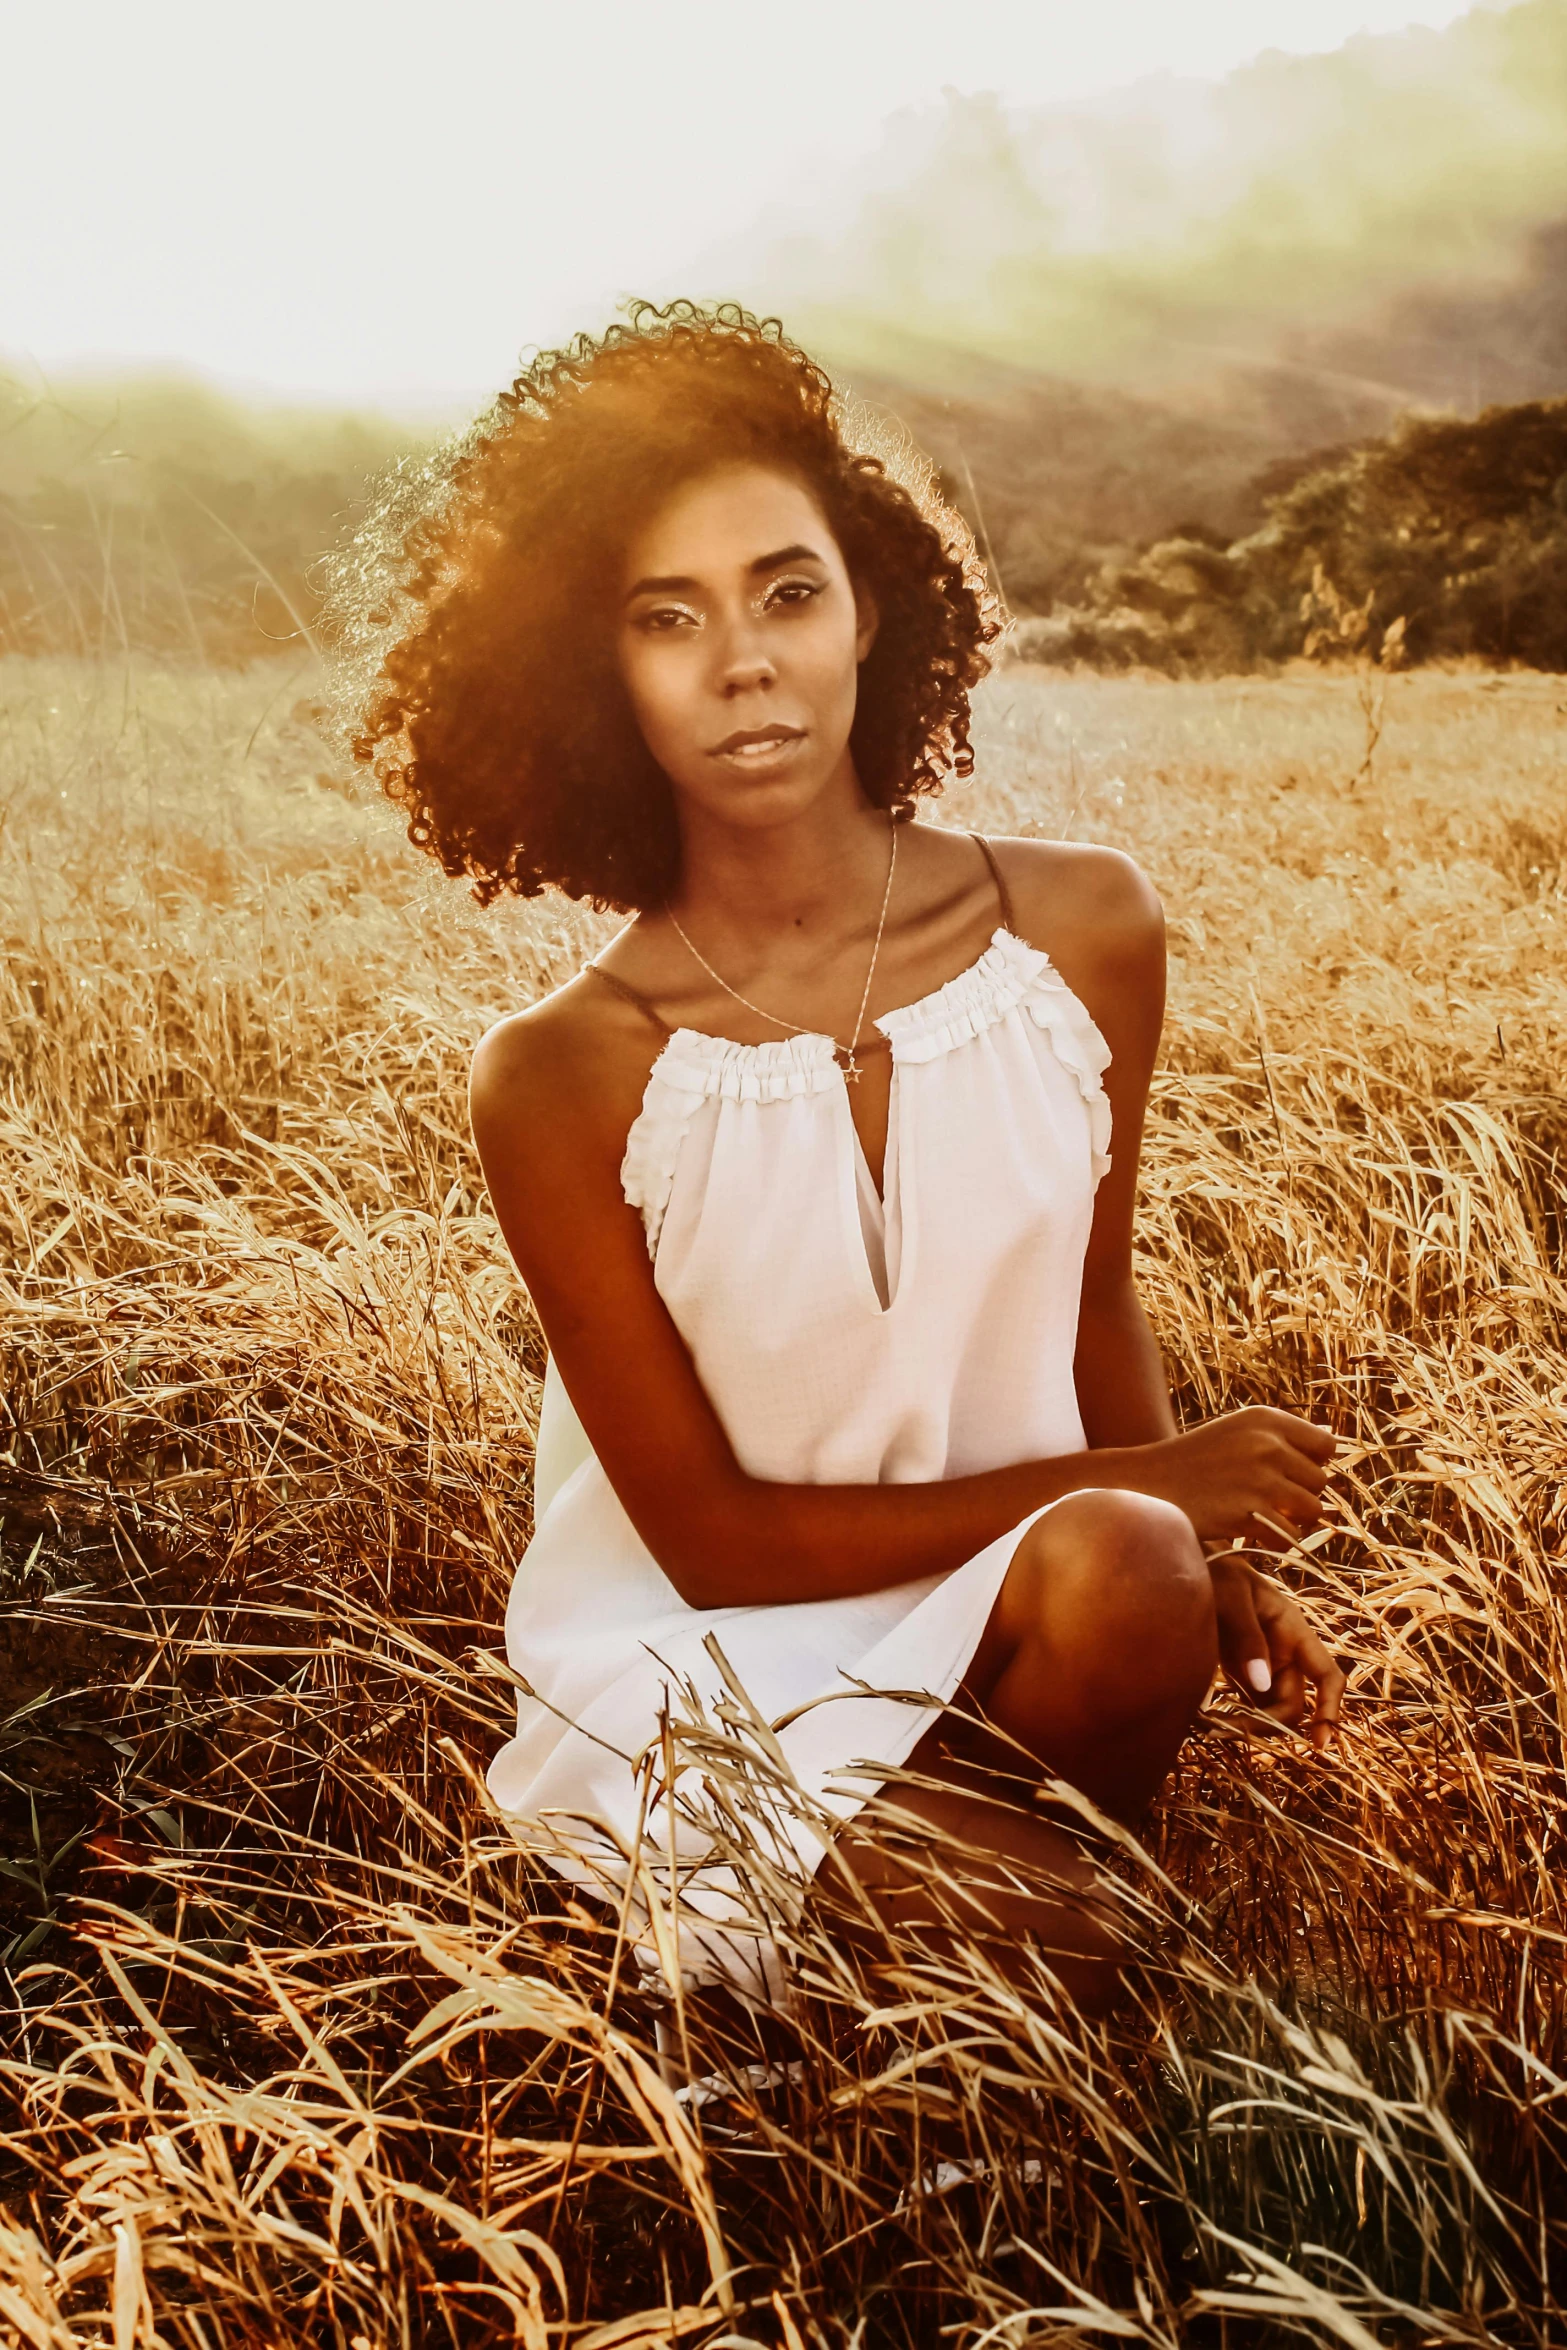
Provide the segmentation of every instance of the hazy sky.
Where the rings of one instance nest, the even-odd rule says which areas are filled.
[[[1216,77],[1267,48],[1326,51],[1358,32],[1451,24],[1469,0],[847,0],[353,0],[280,0],[242,10],[226,0],[37,0],[8,14],[3,44],[9,94],[0,165],[0,350],[54,369],[82,362],[174,363],[282,392],[436,402],[499,383],[520,347],[598,321],[623,293],[702,284],[701,257],[761,218],[820,217],[836,177],[875,147],[888,115],[939,103],[942,89],[993,90],[1020,104],[1085,95],[1158,71]]]

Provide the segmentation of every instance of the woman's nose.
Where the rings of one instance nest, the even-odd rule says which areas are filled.
[[[724,634],[719,650],[719,671],[722,688],[729,693],[741,692],[769,684],[776,675],[775,665],[758,628],[746,618],[731,621]]]

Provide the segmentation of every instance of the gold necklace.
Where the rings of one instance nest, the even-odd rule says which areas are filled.
[[[898,841],[898,828],[895,819],[891,824],[891,844],[888,871],[872,953],[850,1043],[845,1047],[832,1038],[835,1057],[842,1068],[847,1082],[858,1082],[861,1072],[856,1055],[879,955],[893,885]],[[678,921],[666,900],[663,910],[677,934],[700,965],[724,992],[758,1017],[779,1028],[798,1035],[822,1033],[780,1018],[752,1002],[727,982],[704,957]]]

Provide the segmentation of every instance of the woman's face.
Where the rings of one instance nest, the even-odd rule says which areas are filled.
[[[623,574],[618,643],[620,666],[643,737],[678,793],[721,820],[748,826],[772,826],[802,812],[830,783],[854,779],[847,746],[856,706],[858,668],[875,638],[875,614],[848,576],[841,551],[813,498],[797,478],[760,466],[737,465],[695,480],[675,492],[629,546]]]

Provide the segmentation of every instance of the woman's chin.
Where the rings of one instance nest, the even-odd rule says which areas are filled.
[[[705,778],[703,790],[680,795],[706,819],[745,829],[771,829],[809,815],[829,786],[827,777],[801,774],[795,766],[766,773],[737,775],[716,792]]]

